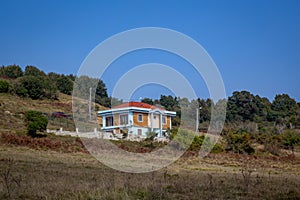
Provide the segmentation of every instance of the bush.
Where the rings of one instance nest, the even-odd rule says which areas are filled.
[[[44,97],[50,99],[56,99],[57,97],[57,89],[55,85],[49,78],[42,76],[23,76],[17,80],[17,82],[14,86],[15,93],[20,96],[29,97],[33,99],[39,99]]]
[[[189,148],[189,150],[194,151],[198,151],[200,150],[203,143],[205,137],[203,136],[195,136],[192,143]]]
[[[173,137],[172,146],[177,149],[180,150],[185,150],[189,148],[193,141],[195,137],[196,136],[194,132],[184,129],[178,129],[178,130],[177,134],[172,136]]]
[[[220,153],[224,151],[224,149],[222,145],[218,143],[216,143],[213,148],[211,152],[214,153]]]
[[[73,88],[73,82],[67,77],[63,75],[59,77],[56,81],[57,87],[59,91],[65,94],[70,95],[71,95]]]
[[[46,76],[46,74],[42,71],[37,68],[38,67],[32,66],[26,66],[24,75],[27,76]]]
[[[250,136],[246,133],[237,133],[229,132],[225,137],[227,143],[227,147],[226,150],[228,151],[232,151],[236,153],[241,153],[252,154],[255,152],[253,148],[251,147],[250,142]]]
[[[28,97],[28,92],[27,90],[21,82],[17,82],[13,84],[13,92],[19,96],[24,97]]]
[[[300,134],[295,132],[289,131],[287,131],[282,134],[283,144],[286,147],[291,149],[294,155],[294,147],[298,145],[300,145]]]
[[[7,93],[9,90],[10,85],[7,81],[3,80],[0,80],[0,93]]]
[[[29,111],[25,112],[25,117],[27,125],[27,131],[28,135],[33,136],[31,137],[36,137],[37,135],[37,131],[42,132],[44,132],[46,129],[48,122],[48,120],[41,112],[37,111]]]
[[[14,79],[19,77],[23,76],[23,72],[20,66],[16,65],[10,65],[8,66],[2,66],[0,69],[0,76],[2,77]]]

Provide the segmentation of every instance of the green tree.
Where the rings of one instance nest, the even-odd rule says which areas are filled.
[[[226,150],[228,151],[232,151],[236,153],[243,153],[250,154],[254,153],[254,149],[251,147],[250,142],[250,136],[246,133],[242,133],[229,131],[225,136],[225,137],[227,144]]]
[[[283,145],[286,147],[291,149],[293,154],[294,154],[294,147],[298,145],[300,145],[300,134],[295,132],[289,131],[286,132],[282,134],[283,141]]]
[[[66,76],[70,79],[70,80],[74,82],[76,78],[76,76],[72,74],[70,74]]]
[[[13,92],[19,96],[24,97],[28,97],[28,92],[26,88],[24,86],[20,80],[19,80],[13,84]]]
[[[35,137],[37,136],[37,132],[43,132],[46,130],[48,122],[48,120],[42,113],[38,111],[31,110],[26,112],[25,113],[25,118],[27,127],[27,131],[28,135],[33,136],[31,137]]]
[[[20,66],[16,65],[10,65],[8,66],[2,66],[0,69],[0,76],[5,78],[9,78],[13,79],[23,76],[23,72]]]
[[[15,90],[16,94],[21,95],[19,96],[29,97],[33,99],[38,99],[42,98],[55,99],[57,98],[57,90],[56,86],[48,77],[42,76],[23,76],[16,81],[18,81],[15,85]]]
[[[23,75],[28,76],[46,76],[46,74],[42,71],[37,68],[38,67],[32,66],[28,65],[30,66],[26,66],[25,70],[25,74]]]
[[[108,97],[107,93],[107,89],[106,86],[102,80],[98,80],[98,82],[96,90],[96,96],[98,96],[102,98],[104,97]]]
[[[67,77],[63,75],[61,75],[58,79],[57,77],[56,83],[58,90],[63,93],[69,95],[71,95],[73,88],[73,82]]]
[[[24,76],[19,80],[21,84],[22,89],[23,91],[23,87],[27,92],[27,94],[30,98],[34,99],[37,99],[42,98],[44,94],[44,90],[45,86],[43,81],[41,78],[34,76]]]
[[[146,103],[152,105],[153,105],[154,102],[153,101],[151,98],[144,98],[144,100],[143,98],[141,102]]]
[[[0,93],[7,93],[9,91],[10,85],[7,81],[3,80],[0,80]]]
[[[209,121],[211,116],[211,108],[213,104],[213,101],[210,99],[206,99],[206,100],[198,98],[198,103],[200,108],[201,106],[199,121],[201,123],[207,121]]]
[[[165,107],[165,109],[169,110],[173,110],[173,109],[177,104],[178,106],[178,103],[177,98],[170,95],[166,96],[165,95],[161,95],[160,99],[159,101],[161,105]]]
[[[50,99],[58,99],[58,92],[57,87],[54,81],[53,81],[47,77],[43,77],[39,76],[42,78],[43,82],[43,88],[44,86],[43,92],[44,90],[43,95],[43,97]]]
[[[236,92],[238,91],[232,93],[234,94],[228,98],[227,109],[227,121],[232,122],[247,121],[254,121],[256,115],[259,113],[258,103],[260,103],[260,99],[249,92],[247,91]],[[259,106],[263,106],[264,105],[259,105]]]
[[[47,74],[48,78],[54,81],[55,82],[59,79],[61,75],[54,72],[51,72]]]
[[[274,100],[271,105],[272,110],[273,110],[276,117],[277,118],[288,117],[295,114],[296,112],[297,104],[295,100],[289,97],[289,95],[285,94],[278,94],[280,95],[276,95]]]

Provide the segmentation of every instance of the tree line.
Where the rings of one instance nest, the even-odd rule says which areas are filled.
[[[287,94],[280,94],[276,95],[273,101],[269,101],[267,98],[252,94],[247,91],[235,91],[228,99],[224,99],[214,102],[210,99],[204,99],[188,100],[187,98],[183,98],[161,95],[159,99],[154,100],[147,98],[142,99],[142,102],[154,105],[159,104],[168,110],[176,111],[177,115],[174,120],[173,125],[179,125],[182,109],[180,105],[184,105],[183,108],[188,110],[191,118],[195,119],[196,109],[201,107],[199,119],[200,127],[207,127],[210,120],[212,107],[215,109],[226,102],[226,119],[225,124],[227,128],[238,126],[245,129],[253,129],[253,131],[264,131],[268,127],[275,127],[275,131],[279,132],[284,129],[292,129],[300,127],[300,103],[298,102]],[[256,125],[253,127],[250,125]]]
[[[271,102],[269,99],[252,94],[247,91],[235,91],[228,99],[224,99],[214,102],[210,99],[200,99],[190,100],[183,98],[161,95],[159,99],[153,100],[149,98],[145,98],[141,101],[153,105],[161,105],[166,109],[176,111],[177,115],[172,120],[173,127],[171,131],[171,138],[177,134],[177,131],[184,131],[177,128],[181,125],[181,114],[184,110],[189,115],[183,122],[190,120],[192,125],[189,130],[195,130],[195,124],[196,114],[195,110],[201,107],[199,119],[199,131],[204,132],[208,130],[212,110],[217,109],[221,106],[226,105],[226,117],[224,127],[221,133],[222,141],[215,146],[213,151],[232,151],[238,153],[244,153],[251,154],[255,152],[254,146],[258,144],[265,146],[263,151],[276,155],[280,155],[280,149],[283,148],[291,149],[294,153],[294,147],[300,145],[300,103],[286,94],[278,94]],[[188,148],[191,150],[199,150],[203,142],[204,136],[195,136],[191,146]],[[181,136],[180,141],[186,141]]]
[[[60,74],[53,72],[47,74],[43,71],[34,66],[28,65],[23,72],[22,68],[18,65],[10,65],[6,66],[0,66],[0,93],[8,93],[16,95],[33,99],[50,99],[54,100],[58,99],[59,92],[67,95],[71,95],[73,90],[74,83],[76,76],[72,74],[68,75]],[[97,81],[98,83],[95,93],[95,98],[96,102],[104,106],[108,107],[110,106],[111,98],[108,97],[106,87],[102,80],[96,79],[91,78],[82,76],[78,78],[83,81]]]

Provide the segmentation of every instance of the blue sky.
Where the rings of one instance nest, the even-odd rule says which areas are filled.
[[[206,49],[218,67],[224,80],[227,95],[231,95],[234,90],[246,90],[272,100],[276,94],[286,93],[300,102],[300,1],[279,0],[269,1],[263,0],[227,1],[223,0],[189,1],[80,1],[63,0],[65,1],[2,0],[0,8],[0,65],[18,64],[24,68],[27,65],[35,65],[46,72],[71,73],[76,74],[82,62],[92,49],[102,41],[115,34],[129,29],[141,27],[162,27],[172,29],[183,33],[193,38]],[[119,59],[103,77],[110,93],[118,77],[137,64],[152,62],[165,63],[178,69],[186,63],[173,56],[155,51],[145,51]],[[171,92],[156,85],[140,88],[134,95],[134,99],[140,96],[156,98],[162,93],[167,94]],[[196,87],[198,96],[206,98],[208,94],[205,85],[202,81]],[[183,68],[182,73],[190,76],[192,72]]]

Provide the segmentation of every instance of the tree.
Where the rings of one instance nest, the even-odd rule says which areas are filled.
[[[21,86],[23,91],[23,87],[27,92],[27,94],[30,98],[34,99],[38,99],[43,97],[44,93],[44,88],[45,88],[43,80],[41,78],[34,76],[25,76],[21,78],[20,79]]]
[[[23,75],[28,76],[46,76],[46,74],[42,71],[37,68],[38,67],[32,66],[28,65],[30,66],[26,66],[25,70],[25,74]]]
[[[98,96],[102,98],[104,97],[108,97],[107,93],[107,89],[103,81],[102,80],[98,80],[98,82],[96,90],[96,96]]]
[[[275,111],[276,117],[288,117],[294,114],[295,114],[296,110],[297,104],[295,100],[289,97],[289,95],[285,94],[278,94],[280,95],[276,95],[274,100],[271,105],[272,110]]]
[[[0,80],[0,93],[7,93],[9,91],[10,85],[7,81],[3,80]]]
[[[242,92],[234,91],[232,97],[231,95],[228,99],[227,110],[227,121],[229,122],[250,121],[255,121],[255,119],[258,119],[258,116],[264,118],[266,117],[267,107],[268,102],[267,102],[265,98],[261,99],[259,96],[255,96],[249,92],[247,91],[240,91]]]
[[[300,134],[295,132],[288,131],[282,134],[283,141],[283,145],[286,147],[291,148],[293,155],[294,153],[294,147],[300,144]]]
[[[27,90],[21,82],[20,80],[16,82],[13,84],[13,89],[14,93],[18,95],[19,96],[24,97],[28,97],[28,92]]]
[[[10,65],[8,66],[2,66],[0,69],[0,76],[5,78],[9,78],[13,79],[23,76],[23,72],[20,66],[16,65]]]
[[[47,75],[49,79],[50,79],[56,82],[58,78],[60,78],[61,75],[54,72],[49,72],[51,73],[47,73],[49,74]]]
[[[209,121],[211,116],[211,108],[213,104],[213,101],[210,99],[206,99],[206,100],[198,98],[198,103],[200,108],[201,106],[200,115],[199,122],[201,123],[207,121]]]
[[[39,76],[42,78],[43,82],[44,90],[43,97],[45,97],[49,99],[58,99],[58,96],[57,87],[54,81],[53,81],[47,77],[43,77]]]
[[[20,78],[19,78],[17,83],[15,85],[15,93],[21,96],[27,97],[27,96],[33,99],[38,99],[42,98],[55,99],[57,98],[57,90],[56,86],[48,77],[36,76],[24,76]]]
[[[152,105],[153,105],[153,100],[150,98],[144,98],[144,100],[143,98],[141,102],[146,103]]]
[[[42,132],[44,132],[46,129],[48,122],[48,120],[41,112],[37,111],[32,110],[25,112],[25,118],[27,127],[27,131],[28,135],[33,136],[31,137],[36,137],[37,135],[37,131]]]
[[[251,147],[250,142],[250,136],[246,133],[232,132],[230,132],[226,134],[225,138],[227,143],[227,147],[226,150],[228,151],[232,151],[236,153],[243,153],[252,154],[256,151]]]
[[[166,96],[165,95],[161,95],[160,99],[159,101],[162,106],[164,106],[165,109],[169,110],[173,110],[173,107],[177,105],[178,103],[176,96],[175,98],[170,95]]]
[[[57,77],[56,83],[58,90],[63,93],[69,95],[71,95],[73,88],[73,82],[67,77],[63,75],[61,75],[58,79]]]
[[[101,98],[108,97],[107,94],[107,90],[105,85],[103,81],[96,78],[91,78],[87,76],[81,76],[76,79],[74,87],[75,87],[77,92],[79,92],[81,93],[77,95],[79,95],[84,98],[88,98],[90,88],[92,88],[92,93],[94,93],[96,97],[98,97],[97,96]],[[87,97],[83,97],[84,95]]]

